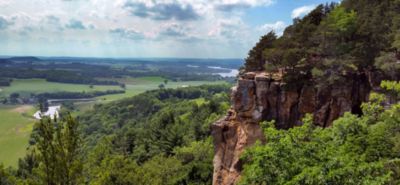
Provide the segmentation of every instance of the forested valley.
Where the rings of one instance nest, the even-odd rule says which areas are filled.
[[[17,169],[0,168],[0,184],[142,184],[210,184],[212,177],[212,168],[213,148],[209,125],[223,115],[229,106],[229,85],[214,85],[185,88],[176,90],[170,89],[155,90],[108,104],[95,106],[94,110],[75,119],[65,112],[60,119],[54,120],[44,119],[34,125],[27,156],[20,160]]]
[[[7,87],[16,78],[40,78],[49,81],[82,83],[88,85],[118,85],[118,90],[102,91],[119,95],[126,87],[115,78],[125,77],[162,76],[161,83],[156,90],[147,90],[133,96],[103,103],[97,103],[83,114],[71,114],[72,110],[67,105],[60,113],[60,117],[55,119],[44,118],[34,124],[25,156],[19,160],[16,167],[0,166],[0,184],[65,185],[69,184],[118,185],[140,184],[147,185],[183,185],[216,184],[226,179],[213,177],[218,170],[234,172],[230,180],[238,184],[319,185],[399,185],[400,179],[400,0],[344,0],[339,3],[321,4],[302,18],[295,18],[292,25],[288,26],[280,37],[272,31],[261,37],[258,43],[250,50],[237,78],[214,75],[225,69],[214,69],[206,74],[202,73],[204,69],[191,65],[165,65],[156,61],[152,66],[137,60],[134,66],[121,67],[121,63],[112,67],[85,63],[49,64],[29,69],[32,64],[6,60],[0,74],[0,83]],[[285,127],[271,116],[263,116],[267,109],[281,110],[289,100],[290,91],[299,99],[304,87],[309,87],[316,92],[310,99],[325,112],[323,125],[316,125],[314,116],[320,109],[313,108],[300,120],[289,120],[296,123]],[[232,84],[226,83],[214,85],[188,86],[173,88],[165,88],[172,81],[184,81],[193,79],[210,81],[225,80],[230,82],[238,80],[237,87],[231,88]],[[72,92],[44,93],[37,95],[49,98],[58,98],[66,96],[82,98],[104,95],[99,92]],[[223,155],[235,157],[219,159],[234,166],[214,169],[213,158],[217,149],[218,142],[226,142]],[[257,132],[246,132],[249,127],[260,129],[262,138],[251,145],[239,149],[244,152],[240,154],[233,149],[247,141],[245,136],[254,136]],[[363,101],[342,105],[348,102],[341,90],[346,88],[356,92],[349,95],[350,99],[363,90],[369,96]],[[262,79],[267,93],[278,96],[277,103],[259,106],[258,102],[269,102],[272,96],[263,96],[258,93],[257,79]],[[214,140],[212,127],[218,119],[227,124],[220,127],[220,140]],[[84,74],[75,70],[58,70],[61,64],[75,68],[93,68],[92,73]],[[300,100],[286,110],[299,115]],[[339,116],[329,124],[325,124],[335,110]],[[290,117],[285,111],[274,111],[277,117]],[[366,88],[361,90],[353,87],[364,83]],[[194,68],[196,76],[184,71]],[[60,78],[57,74],[63,74],[68,80]],[[346,112],[336,109],[346,107]],[[18,65],[25,65],[24,69],[19,69]],[[266,106],[259,112],[258,107]],[[110,80],[101,81],[103,77]],[[202,67],[210,67],[208,63]]]

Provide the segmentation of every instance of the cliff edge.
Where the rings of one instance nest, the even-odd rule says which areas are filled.
[[[216,122],[212,125],[212,135],[214,139],[215,154],[214,159],[214,168],[213,185],[228,185],[235,184],[239,181],[242,164],[239,157],[245,148],[253,144],[258,140],[265,142],[262,130],[259,124],[262,121],[275,120],[276,127],[282,129],[287,129],[297,125],[302,125],[301,120],[308,112],[314,115],[314,123],[322,127],[329,127],[335,119],[349,111],[355,114],[362,114],[360,105],[368,99],[370,91],[379,85],[381,79],[375,73],[369,72],[364,72],[356,74],[349,74],[345,83],[321,88],[317,88],[310,82],[299,87],[293,88],[284,83],[279,76],[271,76],[265,73],[249,72],[239,77],[236,87],[232,87],[231,98],[232,105],[226,117]]]

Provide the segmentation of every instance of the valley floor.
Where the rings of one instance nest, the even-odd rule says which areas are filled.
[[[34,120],[32,116],[35,110],[34,106],[30,105],[21,105],[19,106],[0,106],[0,145],[2,148],[0,151],[0,163],[2,163],[6,166],[16,166],[19,158],[24,156],[28,145],[29,137],[33,126]]]
[[[2,148],[0,151],[0,164],[2,163],[6,166],[16,166],[19,158],[25,155],[26,148],[28,145],[30,134],[35,120],[32,115],[37,111],[36,105],[0,105],[0,145]],[[76,109],[71,113],[75,116],[83,113],[88,110],[92,109],[94,104],[105,103],[129,97],[131,97],[148,90],[158,89],[160,84],[164,84],[166,88],[176,88],[201,85],[206,84],[222,84],[228,82],[222,81],[186,81],[174,82],[170,81],[165,84],[164,78],[160,77],[143,77],[141,78],[127,78],[119,79],[120,82],[126,84],[125,93],[101,96],[94,98],[93,101],[88,101],[76,102],[75,105]],[[12,93],[18,93],[27,96],[31,93],[56,92],[64,91],[71,92],[83,92],[113,90],[121,90],[122,88],[118,86],[101,86],[95,85],[91,88],[89,85],[60,83],[48,82],[42,79],[15,79],[12,83],[10,87],[1,87],[0,98],[9,96]]]

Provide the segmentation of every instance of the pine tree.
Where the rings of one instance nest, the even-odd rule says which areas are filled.
[[[38,150],[38,159],[39,163],[38,172],[42,184],[53,185],[59,184],[66,185],[71,185],[78,184],[82,180],[82,176],[81,147],[81,141],[78,129],[78,122],[73,119],[69,114],[65,119],[61,120],[56,119],[52,120],[48,118],[43,118],[36,126],[37,134],[34,135],[36,142],[36,146]]]
[[[259,41],[253,49],[249,51],[248,57],[245,60],[245,70],[248,71],[260,71],[264,69],[265,60],[263,56],[263,51],[268,48],[272,47],[274,42],[277,38],[275,33],[272,31],[267,34],[261,37],[260,41]]]

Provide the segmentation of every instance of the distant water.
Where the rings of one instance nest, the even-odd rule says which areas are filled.
[[[218,74],[223,77],[236,77],[238,75],[239,71],[240,70],[234,69],[224,68],[216,66],[208,66],[208,68],[215,69],[219,69],[230,70],[230,72],[214,73],[217,74]]]

